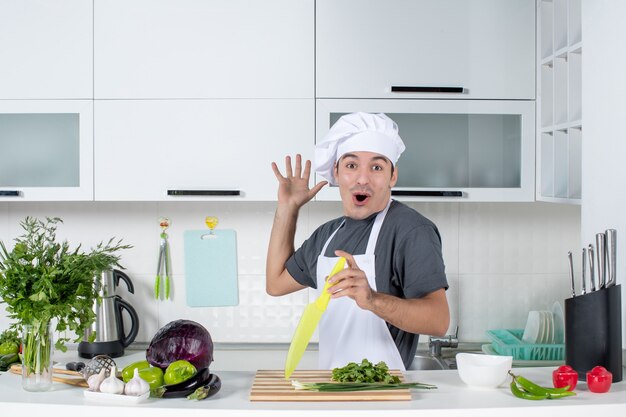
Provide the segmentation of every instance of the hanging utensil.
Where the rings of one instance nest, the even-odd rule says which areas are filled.
[[[616,233],[617,233],[615,229],[609,229],[605,231],[606,239],[607,265],[608,278],[605,286],[608,287],[612,286],[616,284]]]
[[[596,247],[597,251],[596,254],[597,258],[598,280],[598,289],[601,289],[605,287],[606,279],[606,258],[605,237],[605,233],[596,233]]]
[[[571,286],[572,292],[572,298],[576,297],[575,288],[574,273],[573,264],[572,253],[570,250],[568,253],[568,259],[570,271]]]
[[[588,246],[588,253],[587,251],[589,264],[590,273],[590,277],[591,291],[596,291],[595,278],[594,256],[594,247],[591,243]]]
[[[162,230],[160,237],[161,241],[160,246],[157,271],[154,287],[154,293],[157,300],[163,295],[165,300],[170,298],[170,280],[171,270],[168,237],[166,231],[170,225],[169,219],[164,217],[159,220],[159,225]],[[162,291],[161,286],[162,277],[164,280],[164,291]]]

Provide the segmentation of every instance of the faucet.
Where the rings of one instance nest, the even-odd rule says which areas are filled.
[[[454,335],[447,335],[443,337],[437,337],[429,336],[429,345],[430,355],[434,357],[441,357],[441,351],[442,347],[454,348],[458,347],[458,327],[457,325]]]

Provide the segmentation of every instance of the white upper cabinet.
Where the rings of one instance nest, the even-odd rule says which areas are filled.
[[[0,99],[87,99],[93,97],[93,6],[91,1],[79,0],[0,0]]]
[[[316,98],[450,98],[473,99],[514,99],[531,100],[535,98],[535,0],[316,0]],[[460,88],[460,92],[445,92],[449,87]],[[393,87],[409,87],[396,93]]]
[[[95,0],[95,52],[94,56],[95,98],[138,98],[151,99],[176,98],[312,98],[314,94],[314,0],[228,0]]]
[[[304,157],[310,159],[314,141],[314,99],[259,100],[239,99],[235,100],[95,100],[95,200],[147,201],[240,201],[244,200],[275,201],[277,197],[277,181],[269,164],[276,161],[284,172],[284,156],[304,152]]]

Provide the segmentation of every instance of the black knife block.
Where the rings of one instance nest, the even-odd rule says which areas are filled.
[[[603,366],[613,374],[613,382],[622,381],[621,288],[620,284],[571,298],[565,300],[565,363],[577,371],[580,380],[586,381],[586,372],[596,366]]]

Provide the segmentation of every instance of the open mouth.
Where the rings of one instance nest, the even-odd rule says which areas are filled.
[[[353,200],[355,204],[359,205],[363,205],[366,203],[370,196],[368,194],[364,193],[354,193],[353,196]]]

